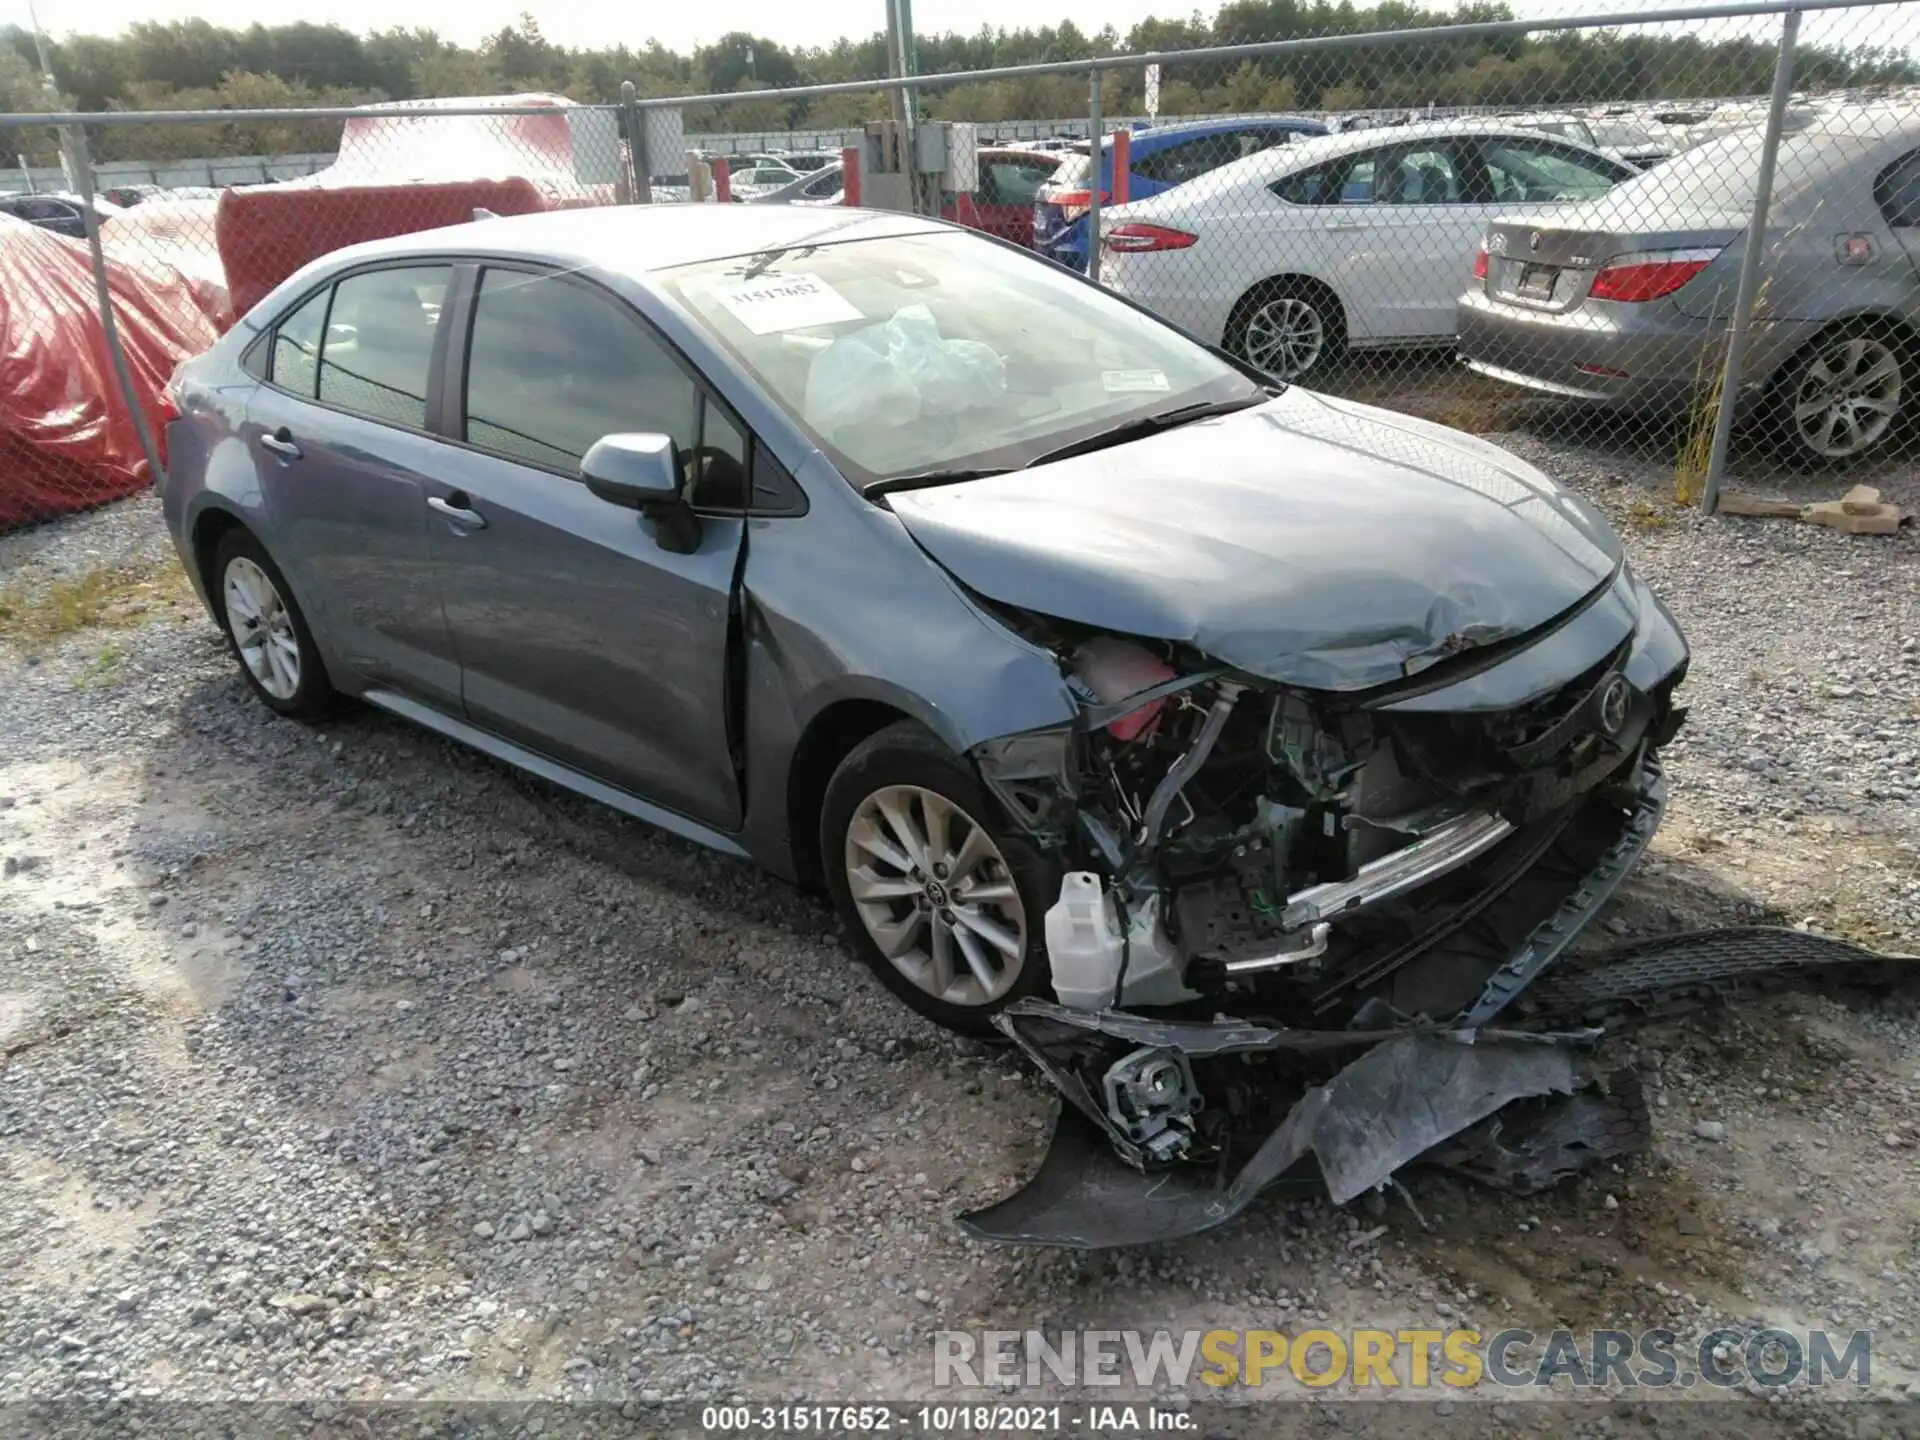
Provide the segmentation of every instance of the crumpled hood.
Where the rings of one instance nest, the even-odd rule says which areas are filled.
[[[1612,575],[1621,555],[1618,538],[1600,514],[1523,462],[1492,445],[1430,423],[1293,388],[1259,407],[1035,469],[887,497],[917,543],[962,583],[990,600],[1121,634],[1183,642],[1236,669],[1277,682],[1324,690],[1361,689],[1404,678],[1454,650],[1511,638],[1541,625],[1576,604]]]

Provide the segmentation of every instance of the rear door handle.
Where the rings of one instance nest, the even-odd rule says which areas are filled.
[[[468,497],[463,492],[455,491],[447,500],[436,496],[429,496],[427,502],[429,508],[461,527],[469,529],[485,529],[487,524],[485,517],[467,506]]]
[[[1363,231],[1368,228],[1363,222],[1339,222],[1329,224],[1324,228],[1331,233],[1346,233]]]
[[[302,458],[302,450],[294,440],[288,427],[282,426],[270,434],[265,434],[260,437],[260,445],[286,460],[296,460]]]

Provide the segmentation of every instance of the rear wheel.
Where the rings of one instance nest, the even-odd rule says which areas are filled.
[[[1885,324],[1854,322],[1829,330],[1789,362],[1774,382],[1771,409],[1781,439],[1793,457],[1812,465],[1850,464],[1880,448],[1912,409],[1916,368],[1914,348],[1906,337]]]
[[[1283,379],[1295,380],[1327,365],[1345,349],[1344,314],[1336,297],[1321,285],[1295,280],[1266,281],[1240,300],[1225,336],[1226,347],[1259,369]]]
[[[990,1029],[990,1017],[1017,998],[1047,989],[1049,971],[1044,944],[1044,912],[1058,888],[1058,870],[1004,823],[968,766],[919,725],[905,721],[882,730],[855,748],[838,767],[827,788],[821,819],[821,851],[830,889],[864,959],[882,983],[919,1013],[952,1030],[978,1034]]]
[[[289,716],[312,717],[322,713],[335,696],[305,620],[281,572],[258,540],[249,531],[235,528],[222,537],[215,552],[214,579],[222,622],[243,674],[256,695],[273,710]]]

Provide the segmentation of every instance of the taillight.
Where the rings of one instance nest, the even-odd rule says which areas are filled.
[[[1473,278],[1480,280],[1485,280],[1489,272],[1489,253],[1487,248],[1483,243],[1478,249],[1473,262],[1472,269]]]
[[[1050,202],[1060,207],[1069,220],[1077,219],[1089,209],[1093,203],[1093,192],[1089,189],[1079,189],[1058,192],[1050,197]],[[1099,201],[1104,205],[1110,198],[1107,192],[1101,191]]]
[[[1113,251],[1127,253],[1184,249],[1195,244],[1197,237],[1193,234],[1173,228],[1141,223],[1125,223],[1109,231],[1104,238],[1105,247]]]
[[[1679,290],[1709,265],[1720,253],[1717,248],[1653,252],[1636,252],[1612,257],[1596,275],[1589,292],[1592,299],[1626,302],[1644,302],[1660,298]]]

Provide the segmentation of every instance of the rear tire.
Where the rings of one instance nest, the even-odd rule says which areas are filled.
[[[1889,440],[1912,421],[1920,378],[1920,348],[1913,337],[1887,321],[1854,320],[1831,327],[1784,365],[1770,384],[1765,411],[1776,442],[1795,463],[1815,469],[1851,465],[1885,449]]]
[[[1323,285],[1301,278],[1266,280],[1249,291],[1236,305],[1224,338],[1225,347],[1257,368],[1288,381],[1301,380],[1317,370],[1324,372],[1346,349],[1346,321],[1339,299]]]
[[[1044,912],[1057,896],[1060,869],[1010,828],[967,764],[917,723],[901,721],[871,736],[849,752],[828,783],[821,814],[820,852],[829,889],[862,957],[885,986],[919,1013],[951,1031],[987,1034],[992,1016],[1018,998],[1048,991],[1050,975],[1044,940]]]
[[[327,711],[335,697],[322,660],[303,615],[283,575],[259,541],[245,528],[229,530],[216,545],[211,586],[229,645],[250,688],[270,708],[285,716],[314,719]]]

